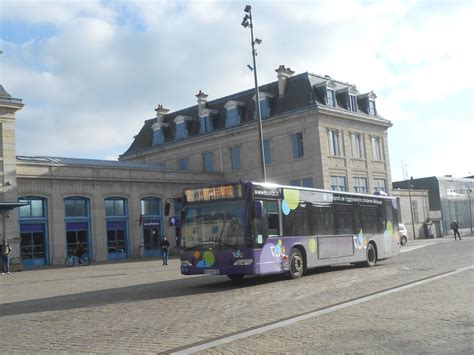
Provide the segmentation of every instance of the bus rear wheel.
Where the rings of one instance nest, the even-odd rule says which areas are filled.
[[[304,272],[304,260],[300,250],[296,248],[293,248],[290,253],[289,264],[289,274],[290,278],[295,279],[302,277],[302,276]]]
[[[366,266],[371,267],[375,266],[377,259],[377,253],[375,248],[373,244],[371,243],[370,242],[367,246],[367,254]]]

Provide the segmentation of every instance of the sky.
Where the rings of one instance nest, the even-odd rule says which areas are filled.
[[[198,91],[203,90],[212,100],[253,87],[253,75],[246,66],[252,63],[249,29],[241,27],[245,4],[252,5],[255,35],[263,41],[258,47],[257,66],[260,85],[276,80],[275,69],[282,64],[298,73],[308,72],[355,84],[361,93],[373,91],[377,94],[377,112],[394,124],[389,130],[389,152],[393,182],[411,176],[415,178],[446,175],[461,177],[474,174],[474,85],[473,64],[474,2],[470,0],[374,0],[349,1],[339,0],[234,1],[96,0],[0,0],[0,83],[13,97],[22,99],[25,106],[16,116],[17,155],[40,155],[102,159],[115,159],[128,148],[146,120],[155,117],[154,109],[160,104],[172,111],[195,105]]]

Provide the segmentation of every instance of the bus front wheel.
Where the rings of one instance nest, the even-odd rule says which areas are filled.
[[[290,278],[294,279],[299,278],[303,275],[304,269],[304,260],[300,250],[296,248],[293,248],[290,253],[289,268],[289,274]]]

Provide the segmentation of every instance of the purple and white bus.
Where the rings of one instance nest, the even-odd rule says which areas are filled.
[[[398,206],[396,198],[390,197],[340,192],[256,182],[241,181],[241,182],[184,190],[183,194],[181,236],[181,273],[187,275],[204,274],[227,275],[231,280],[240,279],[246,275],[256,275],[286,273],[292,278],[300,278],[307,269],[329,265],[350,263],[374,266],[377,261],[398,255],[400,251],[400,240],[398,230]]]

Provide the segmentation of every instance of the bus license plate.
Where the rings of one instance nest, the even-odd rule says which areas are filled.
[[[217,275],[219,274],[219,270],[215,269],[206,269],[208,270],[204,270],[204,274]]]

